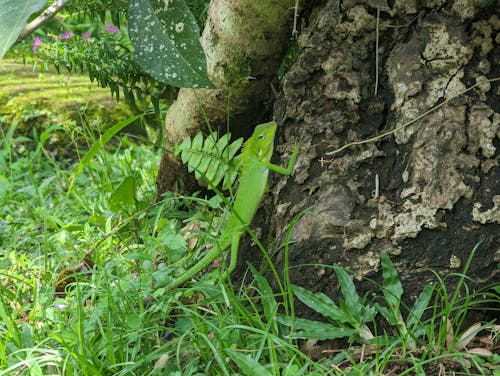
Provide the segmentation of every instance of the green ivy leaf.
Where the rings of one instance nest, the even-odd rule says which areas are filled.
[[[158,81],[179,87],[188,87],[195,88],[204,87],[209,88],[214,87],[207,77],[207,66],[204,52],[199,41],[199,29],[195,18],[183,0],[131,0],[128,11],[129,29],[130,39],[135,51],[137,61],[144,70]]]

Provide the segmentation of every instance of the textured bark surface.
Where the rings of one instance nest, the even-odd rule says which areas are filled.
[[[176,101],[168,111],[166,119],[166,148],[179,143],[188,135],[192,136],[201,129],[206,130],[206,122],[199,105],[201,104],[213,129],[226,130],[228,110],[231,118],[231,132],[235,135],[248,135],[257,123],[269,120],[263,112],[264,95],[269,91],[271,80],[275,77],[282,58],[282,52],[287,45],[287,41],[291,36],[295,2],[291,0],[260,1],[248,0],[213,0],[209,8],[206,26],[200,40],[207,57],[208,75],[215,86],[215,90],[202,89],[198,90],[186,89],[180,90]],[[174,182],[179,179],[187,182],[188,191],[193,187],[186,170],[172,154],[165,153],[162,159],[157,179],[158,195],[174,188]],[[228,95],[230,99],[230,108],[228,108]]]
[[[275,118],[283,129],[276,159],[288,161],[293,145],[301,143],[301,150],[293,177],[287,178],[274,176],[272,197],[267,202],[267,217],[262,209],[257,223],[271,223],[269,231],[275,238],[274,246],[282,245],[293,217],[306,210],[293,229],[290,256],[292,282],[334,296],[338,289],[332,268],[303,266],[310,263],[331,265],[335,263],[345,266],[360,276],[380,276],[379,258],[381,250],[388,250],[402,276],[408,296],[417,296],[423,285],[434,279],[428,267],[440,273],[460,272],[475,244],[482,241],[472,264],[470,275],[481,284],[498,280],[497,265],[500,259],[500,174],[497,151],[500,133],[499,82],[485,82],[413,124],[377,141],[355,146],[330,157],[326,153],[350,142],[363,140],[403,125],[434,106],[482,80],[500,76],[499,34],[500,20],[492,8],[475,6],[473,1],[427,1],[425,6],[417,6],[417,1],[345,1],[331,0],[316,8],[299,38],[301,54],[284,79],[281,94],[275,104]],[[275,259],[279,271],[283,269],[284,259],[281,251]]]

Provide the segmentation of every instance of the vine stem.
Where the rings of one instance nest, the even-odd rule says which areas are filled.
[[[27,37],[27,36],[40,27],[45,23],[54,17],[65,5],[72,0],[57,0],[32,21],[24,27],[18,37],[17,42],[19,42]]]
[[[377,141],[409,126],[422,119],[447,104],[451,101],[463,95],[481,85],[487,82],[491,83],[492,82],[499,81],[500,77],[490,79],[486,80],[482,80],[464,90],[445,100],[441,104],[436,105],[414,119],[404,124],[389,131],[384,132],[374,137],[359,141],[354,141],[347,144],[337,149],[324,153],[329,156],[337,154],[348,148],[352,146],[365,144]]]

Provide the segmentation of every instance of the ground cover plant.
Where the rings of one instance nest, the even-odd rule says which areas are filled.
[[[289,375],[466,374],[496,375],[498,326],[490,321],[464,325],[467,313],[479,307],[494,307],[498,302],[498,286],[475,292],[466,275],[468,263],[461,274],[446,276],[460,280],[456,291],[447,291],[443,280],[436,275],[436,284],[423,286],[420,296],[407,308],[403,302],[404,292],[388,253],[381,253],[382,283],[373,285],[374,295],[360,297],[348,271],[332,265],[344,297],[338,303],[319,292],[314,293],[289,283],[288,270],[280,280],[278,289],[273,291],[263,271],[250,266],[242,285],[218,284],[219,268],[213,267],[182,288],[166,293],[163,287],[193,258],[199,258],[215,235],[225,205],[220,196],[167,194],[161,201],[155,201],[154,183],[157,154],[154,148],[132,142],[127,135],[117,137],[113,147],[98,142],[89,159],[87,151],[74,150],[76,158],[56,161],[44,143],[50,132],[29,137],[17,133],[15,124],[2,131],[0,154],[0,279],[0,375],[40,375],[53,374],[98,375],[220,375]],[[92,262],[72,271],[71,279],[57,292],[57,279],[62,270],[75,266],[90,250]],[[294,307],[299,300],[323,316],[325,320],[315,321],[295,316]],[[333,339],[338,347],[330,347]]]
[[[18,35],[25,41],[14,45],[6,57],[31,62],[42,74],[8,64],[0,69],[0,138],[0,375],[499,375],[498,326],[499,287],[496,279],[496,179],[495,89],[499,79],[495,51],[498,23],[492,1],[407,2],[319,2],[281,1],[267,2],[190,0],[160,1],[102,1],[50,2],[40,15],[44,0],[21,0],[0,5],[0,23],[13,31],[0,34],[0,58]],[[256,123],[274,119],[280,126],[274,159],[281,162],[298,159],[296,171],[286,182],[273,175],[272,190],[260,206],[266,183],[244,184],[245,153],[240,153],[241,142],[211,131],[211,127],[249,134]],[[294,166],[272,165],[270,148],[254,143],[258,168],[291,173]],[[260,223],[264,237],[251,224],[251,218],[235,208],[277,210]],[[101,93],[91,97],[83,73],[129,105],[117,105]],[[234,263],[225,258],[231,242],[231,256],[249,256],[229,279]],[[158,129],[128,135],[133,124],[141,132],[150,118],[157,119]],[[178,182],[187,169],[195,178],[186,190]],[[319,203],[332,206],[323,222],[305,221],[325,214]],[[435,265],[433,282],[418,275]],[[301,238],[294,230],[308,226],[315,231]],[[42,21],[36,26],[20,30],[27,19]],[[71,77],[53,75],[67,70]]]

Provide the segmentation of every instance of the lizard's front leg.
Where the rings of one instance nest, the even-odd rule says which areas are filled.
[[[287,167],[285,168],[278,165],[276,165],[272,163],[263,161],[264,165],[271,170],[281,174],[287,176],[291,174],[297,158],[299,151],[299,145],[296,145],[294,148]]]

